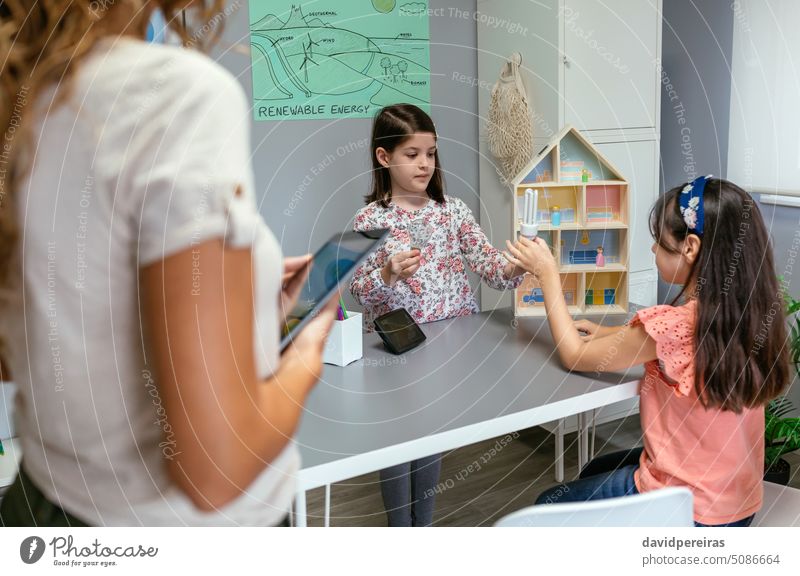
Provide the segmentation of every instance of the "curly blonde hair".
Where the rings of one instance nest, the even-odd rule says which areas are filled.
[[[227,0],[2,0],[0,8],[0,125],[3,135],[0,145],[0,308],[7,302],[8,288],[21,278],[13,263],[18,233],[14,203],[16,190],[30,168],[31,144],[28,126],[32,105],[43,90],[56,83],[60,88],[56,105],[64,102],[69,96],[72,78],[82,62],[100,40],[110,36],[127,35],[144,38],[150,17],[156,8],[161,10],[170,28],[178,34],[186,46],[202,49],[216,42],[222,29],[221,15]],[[203,34],[193,34],[186,28],[182,10],[193,10],[192,21],[202,25]],[[0,356],[4,346],[0,335]]]

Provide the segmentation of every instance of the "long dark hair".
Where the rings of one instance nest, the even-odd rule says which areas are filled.
[[[387,208],[391,199],[391,180],[389,170],[378,162],[376,152],[378,148],[383,148],[390,153],[399,145],[416,133],[431,133],[437,138],[435,126],[429,115],[419,108],[411,104],[397,104],[382,108],[376,116],[373,125],[371,143],[372,164],[373,164],[371,193],[365,198],[367,204],[377,201],[382,207]],[[444,178],[442,174],[438,150],[435,154],[435,169],[427,188],[428,196],[439,204],[444,203]]]
[[[763,405],[780,393],[789,381],[789,363],[783,286],[778,282],[770,239],[758,207],[750,195],[733,183],[720,179],[709,179],[704,190],[704,227],[700,250],[688,276],[696,281],[697,317],[694,329],[695,361],[695,390],[704,406],[737,412]],[[678,197],[683,185],[666,192],[653,206],[650,216],[650,232],[660,248],[678,254],[680,245],[691,233],[681,215]],[[685,287],[672,303],[683,295]]]

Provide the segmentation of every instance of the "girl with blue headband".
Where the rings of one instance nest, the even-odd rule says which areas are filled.
[[[584,501],[631,495],[671,486],[686,486],[693,492],[696,526],[748,526],[761,506],[764,465],[764,405],[782,391],[789,379],[783,293],[776,276],[769,236],[757,206],[748,194],[731,182],[704,175],[661,196],[651,211],[650,225],[657,268],[663,281],[683,285],[680,295],[670,304],[641,309],[628,324],[620,327],[603,327],[587,321],[572,322],[562,295],[557,266],[546,243],[539,238],[508,243],[510,261],[533,273],[542,285],[548,319],[561,361],[571,371],[619,371],[643,363],[647,371],[639,386],[643,447],[595,458],[582,470],[579,480],[545,491],[536,504]]]

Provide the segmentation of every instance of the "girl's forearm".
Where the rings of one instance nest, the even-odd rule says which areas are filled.
[[[575,329],[561,290],[560,278],[556,269],[541,275],[539,280],[543,291],[547,316],[553,338],[562,362],[566,367],[571,369],[580,354],[583,342]]]
[[[617,326],[600,326],[597,331],[595,335],[597,337],[604,337],[615,334],[626,327],[624,324]]]

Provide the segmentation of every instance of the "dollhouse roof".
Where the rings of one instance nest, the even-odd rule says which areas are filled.
[[[527,183],[531,183],[535,181],[532,177],[540,164],[549,162],[550,154],[557,145],[568,142],[571,148],[582,149],[575,159],[580,160],[581,155],[593,165],[599,166],[602,173],[602,180],[616,180],[625,181],[619,170],[588,140],[573,126],[567,125],[540,151],[512,181],[514,187]],[[564,150],[567,145],[561,145],[559,162],[564,161]]]

